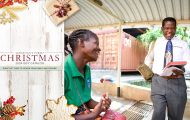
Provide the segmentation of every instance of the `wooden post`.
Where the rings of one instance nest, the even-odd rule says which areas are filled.
[[[122,43],[122,39],[121,41],[122,37],[121,38],[122,33],[122,29],[121,25],[122,23],[119,24],[119,29],[118,42],[118,62],[117,66],[118,64],[117,69],[117,81],[118,79],[117,86],[117,97],[120,97],[120,86],[121,72],[121,49],[122,45],[121,47]]]

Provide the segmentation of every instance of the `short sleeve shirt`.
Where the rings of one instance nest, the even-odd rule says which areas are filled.
[[[72,55],[70,55],[72,54],[68,55],[65,61],[64,66],[64,93],[67,100],[67,104],[69,105],[72,104],[76,106],[80,106],[84,103],[88,102],[91,98],[91,76],[90,67],[87,65],[85,65],[84,70],[84,75],[80,73],[77,67]]]

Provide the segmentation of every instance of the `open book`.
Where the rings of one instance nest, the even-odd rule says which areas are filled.
[[[165,67],[160,75],[161,76],[169,76],[174,75],[176,74],[172,71],[177,70],[178,70],[182,72],[185,72],[181,69],[188,63],[185,61],[174,61],[176,62],[171,62],[166,65],[166,67]]]
[[[177,67],[180,68],[184,67],[187,63],[186,61],[174,61],[176,62],[171,62],[167,64],[165,68],[173,67]]]

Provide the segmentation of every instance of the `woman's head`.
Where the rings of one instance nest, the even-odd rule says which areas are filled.
[[[171,17],[169,17],[165,18],[162,22],[162,28],[163,34],[166,39],[170,39],[173,38],[176,32],[176,19]]]
[[[65,56],[69,54],[70,53],[71,53],[68,48],[68,46],[67,46],[69,41],[68,40],[68,35],[64,34],[64,52]]]
[[[100,51],[99,44],[99,40],[96,34],[89,30],[83,29],[78,29],[80,30],[76,30],[71,33],[69,37],[69,43],[71,48],[73,52],[73,54],[77,53],[78,51],[82,52],[82,53],[86,59],[87,58],[90,61],[96,61],[98,57],[98,55]]]

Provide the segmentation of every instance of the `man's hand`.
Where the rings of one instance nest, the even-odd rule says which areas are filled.
[[[174,67],[169,67],[171,68],[165,68],[163,72],[160,76],[168,80],[169,79],[174,79],[183,77],[184,71],[178,68]]]
[[[183,77],[184,71],[178,69],[174,69],[172,70],[174,74],[173,74],[170,76],[168,76],[168,79],[172,79],[181,78]]]
[[[183,75],[184,73],[184,71],[183,70],[173,69],[174,70],[172,70],[174,74],[175,72],[175,75]]]

